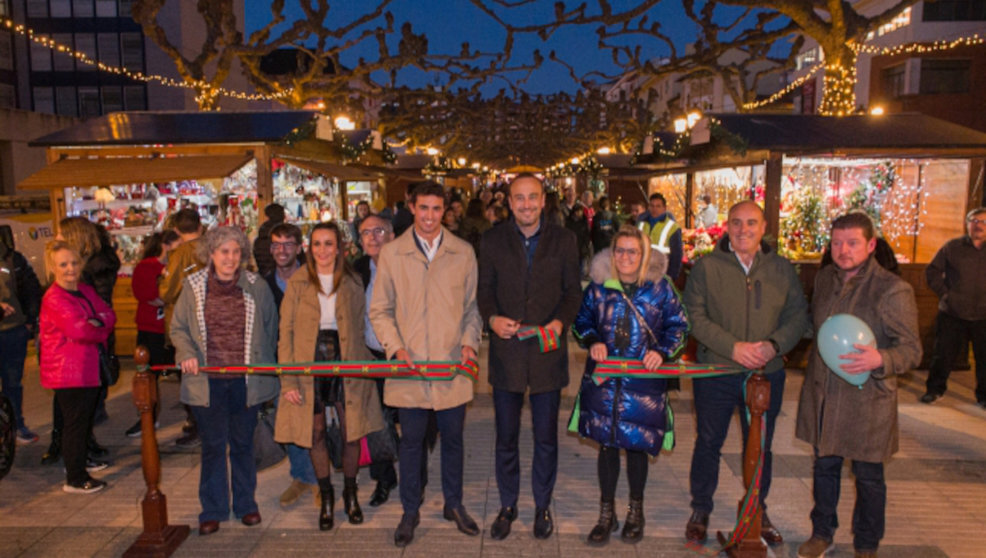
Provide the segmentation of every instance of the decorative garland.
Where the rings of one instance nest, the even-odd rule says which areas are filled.
[[[537,337],[539,344],[540,353],[547,353],[558,349],[560,345],[555,331],[549,328],[538,326],[523,326],[517,332],[518,339],[523,341],[532,338]]]

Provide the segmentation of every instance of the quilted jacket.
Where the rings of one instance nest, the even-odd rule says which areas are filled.
[[[594,257],[591,269],[592,282],[585,290],[582,305],[572,329],[580,345],[587,348],[598,342],[606,344],[608,356],[641,359],[648,350],[657,350],[667,362],[675,358],[685,345],[689,328],[687,315],[677,292],[664,274],[667,264],[666,256],[653,249],[646,280],[628,297],[656,338],[656,342],[642,325],[637,315],[629,306],[621,282],[609,276],[611,252],[608,248]],[[590,377],[597,363],[587,357],[579,398],[578,430],[581,436],[590,438],[606,446],[643,451],[655,456],[664,446],[673,446],[673,430],[666,394],[666,379],[611,378],[597,386]],[[617,331],[622,326],[627,330],[622,334]]]
[[[41,306],[39,342],[41,349],[40,377],[42,388],[51,389],[93,387],[100,386],[98,344],[105,343],[113,329],[116,321],[115,313],[97,294],[93,288],[81,283],[76,295],[53,283],[44,295]],[[98,326],[89,322],[90,317],[98,319],[104,325]]]

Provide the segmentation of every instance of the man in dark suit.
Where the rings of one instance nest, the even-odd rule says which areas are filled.
[[[482,237],[479,281],[477,298],[480,312],[490,326],[489,377],[493,389],[496,420],[496,474],[502,508],[490,529],[493,539],[503,539],[509,535],[512,521],[516,518],[520,479],[518,440],[524,392],[529,389],[535,447],[532,468],[532,482],[536,509],[534,527],[535,538],[547,538],[554,530],[549,508],[557,471],[557,439],[560,392],[569,382],[565,333],[577,314],[581,299],[578,252],[575,235],[564,228],[541,219],[545,199],[543,183],[533,174],[520,174],[509,184],[509,202],[513,215],[504,225],[489,230]],[[559,345],[556,350],[542,353],[537,339],[520,340],[516,334],[522,326],[538,326],[553,331]]]

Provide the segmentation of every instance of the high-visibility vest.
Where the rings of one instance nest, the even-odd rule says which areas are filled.
[[[657,222],[652,229],[649,222],[646,219],[639,221],[638,228],[646,234],[651,240],[651,246],[664,254],[670,254],[670,240],[674,233],[680,228],[676,221],[666,217],[664,220]]]

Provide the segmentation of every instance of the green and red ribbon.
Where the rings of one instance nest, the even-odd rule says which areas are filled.
[[[479,375],[479,363],[471,358],[464,364],[457,361],[417,361],[413,369],[400,361],[330,361],[275,364],[259,364],[224,366],[207,366],[199,368],[200,372],[212,374],[257,375],[290,375],[320,377],[345,377],[371,379],[386,378],[432,381],[450,381],[461,375],[477,383]],[[179,365],[158,365],[150,368],[156,371],[181,370]]]
[[[613,357],[598,361],[591,378],[598,386],[611,377],[621,377],[647,379],[690,378],[703,378],[720,376],[746,372],[742,368],[733,366],[716,364],[692,364],[683,362],[662,364],[653,370],[646,368],[641,360],[620,358]]]
[[[540,352],[545,353],[557,350],[560,346],[558,337],[553,329],[541,326],[523,326],[518,329],[517,334],[518,339],[525,340],[535,337],[537,337],[539,344]]]

